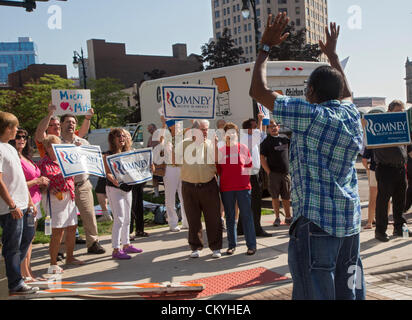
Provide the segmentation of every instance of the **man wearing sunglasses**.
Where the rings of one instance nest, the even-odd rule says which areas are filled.
[[[59,138],[61,135],[61,130],[60,121],[59,117],[54,115],[57,107],[50,103],[48,107],[48,113],[46,117],[42,119],[37,127],[35,134],[35,142],[41,158],[45,157],[45,150],[43,146],[42,142],[49,134],[58,136]],[[94,113],[93,109],[90,109],[91,115],[87,115],[84,120],[81,127],[77,133],[78,137],[82,138],[88,133],[90,126],[90,121]]]

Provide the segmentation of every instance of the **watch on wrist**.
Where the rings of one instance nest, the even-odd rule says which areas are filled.
[[[260,44],[259,49],[259,50],[264,52],[268,54],[270,53],[271,49],[271,47],[269,45],[265,44]]]

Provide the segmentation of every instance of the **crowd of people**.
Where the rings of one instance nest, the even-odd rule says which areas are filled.
[[[247,119],[242,124],[242,132],[235,123],[217,120],[217,134],[210,135],[210,122],[206,120],[193,120],[191,128],[180,128],[181,122],[163,119],[160,139],[154,124],[147,126],[151,135],[147,146],[153,148],[154,162],[151,168],[155,195],[159,194],[159,181],[164,182],[167,223],[171,233],[187,229],[191,258],[198,258],[205,245],[202,236],[202,213],[204,218],[209,248],[216,259],[222,257],[223,229],[227,231],[227,255],[233,255],[238,247],[238,235],[244,235],[247,248],[245,254],[252,257],[257,251],[257,237],[271,237],[261,226],[261,205],[263,185],[266,179],[275,214],[273,227],[281,226],[280,203],[285,213],[284,224],[290,225],[288,261],[293,281],[293,299],[365,299],[365,288],[360,250],[361,211],[355,162],[362,148],[363,134],[360,115],[352,101],[352,94],[335,50],[340,29],[333,23],[325,30],[327,41],[318,43],[332,66],[318,67],[309,77],[306,99],[287,97],[267,88],[266,65],[270,48],[283,42],[289,36],[284,31],[289,21],[285,13],[269,17],[253,72],[250,96],[272,112],[273,118],[266,128],[262,123],[264,114],[258,114],[258,119]],[[32,293],[39,290],[26,284],[36,280],[30,267],[31,245],[37,226],[30,223],[31,215],[39,219],[42,206],[46,216],[51,218],[50,266],[47,273],[58,274],[65,271],[56,263],[65,255],[66,265],[81,265],[85,263],[74,257],[79,211],[85,229],[87,254],[105,254],[105,249],[100,245],[91,183],[85,174],[64,179],[53,149],[52,144],[88,145],[88,141],[82,138],[88,131],[93,109],[76,132],[77,118],[68,114],[59,118],[54,116],[55,107],[50,103],[48,115],[40,122],[34,137],[41,159],[36,165],[32,158],[31,146],[27,131],[19,127],[18,119],[10,113],[0,111],[0,224],[3,230],[2,253],[5,258],[10,293]],[[130,244],[134,237],[145,237],[143,214],[143,183],[132,186],[118,182],[108,167],[107,156],[132,150],[131,133],[121,128],[114,128],[108,134],[109,150],[104,155],[106,178],[99,179],[95,190],[103,211],[103,220],[113,220],[112,235],[112,258],[125,260],[142,251]],[[387,242],[388,202],[393,198],[394,234],[400,236],[405,220],[402,215],[412,201],[405,206],[407,148],[403,146],[364,152],[365,163],[368,169],[371,199],[367,229],[372,228],[376,209],[376,239]],[[395,100],[389,107],[390,112],[403,111],[404,104]],[[292,137],[280,134],[280,122],[293,131]],[[176,206],[176,192],[180,201],[181,228]],[[355,273],[347,271],[355,265]],[[182,130],[184,138],[178,140]]]

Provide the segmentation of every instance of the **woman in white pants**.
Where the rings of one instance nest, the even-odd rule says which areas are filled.
[[[131,259],[130,253],[141,253],[143,250],[136,248],[130,244],[129,232],[130,226],[130,216],[132,199],[131,186],[124,184],[119,184],[110,170],[107,161],[107,157],[105,154],[104,159],[107,181],[106,192],[111,208],[114,220],[112,230],[112,245],[113,249],[112,258],[122,260]],[[127,137],[127,133],[122,129],[117,128],[111,130],[108,137],[109,143],[109,155],[125,152],[131,150],[131,143]],[[121,244],[124,247],[121,249]]]
[[[180,165],[172,164],[170,162],[174,163],[175,136],[176,132],[176,122],[173,120],[167,121],[166,122],[162,116],[163,125],[164,129],[167,125],[171,134],[171,141],[165,142],[165,153],[169,155],[168,159],[174,161],[168,161],[164,178],[165,196],[165,201],[168,223],[171,232],[178,232],[181,230],[178,226],[178,217],[176,212],[175,203],[176,191],[178,194],[181,207],[182,225],[182,229],[188,229],[188,224],[185,213],[182,193],[181,170]]]

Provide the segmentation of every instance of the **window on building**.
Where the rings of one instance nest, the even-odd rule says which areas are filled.
[[[220,16],[220,11],[218,10],[216,11],[215,12],[215,18],[219,18]]]
[[[218,29],[219,29],[221,25],[220,26],[220,21],[217,21],[215,24],[215,28]]]

